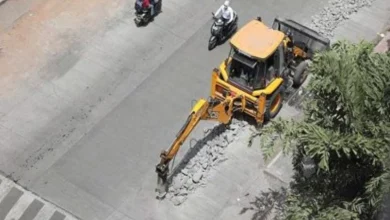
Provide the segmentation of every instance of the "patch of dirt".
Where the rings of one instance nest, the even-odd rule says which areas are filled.
[[[85,42],[98,31],[102,29],[107,21],[109,21],[126,9],[126,5],[132,3],[124,0],[90,0],[86,1],[74,0],[64,0],[60,1],[52,0],[47,0],[32,9],[22,17],[16,21],[12,28],[0,34],[0,44],[2,49],[0,55],[0,87],[3,88],[0,92],[4,93],[5,86],[17,81],[29,79],[36,76],[41,68],[45,66],[50,61],[51,57],[64,53],[68,47],[78,41]]]

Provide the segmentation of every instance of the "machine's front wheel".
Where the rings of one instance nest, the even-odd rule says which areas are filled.
[[[273,118],[278,114],[281,109],[283,105],[283,87],[282,85],[277,89],[276,89],[272,95],[268,98],[266,104],[266,108],[264,118],[265,121],[268,121]]]

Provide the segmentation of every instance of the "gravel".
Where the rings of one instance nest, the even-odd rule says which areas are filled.
[[[375,0],[330,0],[327,7],[325,7],[321,12],[314,16],[313,16],[310,24],[305,24],[310,27],[326,37],[330,38],[334,36],[333,32],[342,21],[348,20],[351,15],[356,12],[360,9],[364,7],[370,6]]]
[[[233,142],[235,138],[240,136],[240,132],[249,124],[247,122],[236,120],[238,119],[233,119],[227,130],[217,136],[212,140],[205,142],[199,151],[181,170],[177,175],[173,177],[172,182],[167,193],[166,197],[176,206],[180,205],[185,202],[187,197],[199,187],[203,187],[206,186],[208,174],[212,168],[228,159],[224,156],[225,150],[229,144]],[[212,128],[212,132],[219,132]]]
[[[203,172],[205,171],[201,170],[199,170],[193,175],[192,179],[194,183],[199,183],[202,177],[203,177]]]
[[[182,204],[187,198],[187,197],[183,195],[179,195],[179,196],[174,197],[170,200],[174,203],[173,204],[177,206],[178,205]]]

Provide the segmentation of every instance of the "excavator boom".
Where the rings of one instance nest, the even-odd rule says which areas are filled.
[[[222,123],[226,124],[230,122],[234,111],[239,110],[233,108],[233,105],[237,99],[241,100],[241,97],[231,97],[227,96],[225,100],[221,101],[214,98],[210,98],[209,100],[201,99],[197,101],[189,115],[185,123],[176,136],[175,140],[167,151],[163,151],[160,155],[161,161],[156,167],[156,171],[158,175],[158,187],[156,190],[160,193],[166,192],[167,179],[169,171],[169,162],[174,158],[181,146],[199,122],[201,120],[213,120]]]

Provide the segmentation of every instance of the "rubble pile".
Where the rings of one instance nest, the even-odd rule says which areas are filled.
[[[182,204],[186,200],[188,195],[194,192],[199,186],[205,186],[210,170],[215,166],[228,159],[224,155],[225,150],[228,145],[238,139],[240,135],[240,132],[249,124],[246,122],[233,119],[227,130],[218,135],[214,138],[204,143],[202,148],[197,153],[184,167],[178,174],[174,176],[167,193],[166,198],[173,202],[175,206]]]
[[[370,6],[374,0],[330,0],[327,7],[326,7],[318,14],[312,17],[312,20],[309,26],[320,33],[326,37],[333,37],[334,33],[333,32],[336,27],[344,20],[348,20],[350,15],[356,12],[360,9],[364,7]]]

